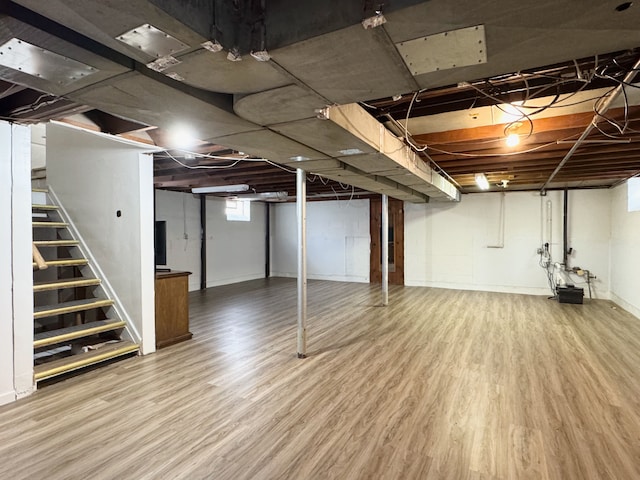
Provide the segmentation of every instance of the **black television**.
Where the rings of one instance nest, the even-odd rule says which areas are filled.
[[[154,247],[155,253],[155,264],[157,269],[159,265],[160,266],[165,266],[167,262],[166,257],[166,221],[155,221]]]

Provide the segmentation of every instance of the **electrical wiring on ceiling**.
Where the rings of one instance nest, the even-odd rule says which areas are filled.
[[[521,154],[534,152],[550,146],[557,145],[558,141],[559,142],[570,140],[579,136],[579,134],[575,134],[534,147],[525,150],[514,152],[501,153],[485,154],[472,154],[461,152],[453,152],[444,150],[429,146],[429,149],[439,153],[455,156],[467,157],[471,158],[476,157],[493,157],[516,156]]]
[[[471,83],[465,84],[483,96],[495,102],[495,106],[504,113],[513,115],[514,108],[519,117],[507,124],[504,130],[505,134],[514,125],[524,120],[529,124],[529,130],[525,137],[529,138],[534,133],[532,116],[539,114],[550,108],[560,108],[595,101],[593,108],[595,114],[616,130],[615,134],[607,133],[594,121],[594,127],[604,136],[614,139],[620,139],[620,135],[628,133],[640,133],[629,128],[629,99],[626,87],[640,88],[639,86],[621,80],[631,69],[622,67],[616,58],[605,64],[600,64],[597,55],[594,60],[594,67],[588,78],[583,78],[578,63],[574,60],[576,71],[576,78],[568,80],[561,77],[553,77],[557,80],[554,84],[541,88],[531,95],[531,89],[527,76],[519,73],[524,84],[523,103],[519,104],[506,103],[495,95]],[[443,154],[470,158],[480,157],[515,156],[522,154],[533,152],[575,137],[574,135],[521,151],[491,154],[456,152],[427,145],[420,147],[419,151],[431,151]],[[624,118],[622,123],[607,116],[599,110],[604,100],[620,86],[623,100]],[[567,100],[583,90],[592,82],[594,78],[602,78],[617,83],[601,95],[566,104]],[[543,105],[527,105],[526,102],[534,99],[549,89],[556,88],[563,84],[578,82],[583,83],[576,91],[566,94],[555,93],[550,101]],[[415,146],[409,140],[408,123],[413,105],[422,89],[414,94],[408,108],[405,120],[405,137],[410,145]],[[471,140],[471,144],[499,142],[503,139],[491,139],[479,142]],[[613,64],[618,70],[610,73]],[[491,81],[484,81],[493,89]],[[460,146],[460,141],[455,143]]]
[[[237,159],[226,165],[196,165],[194,166],[185,164],[169,153],[166,149],[163,153],[169,158],[180,165],[188,169],[218,170],[231,168],[242,162],[262,162],[278,168],[289,173],[295,173],[295,170],[290,169],[264,158],[252,158],[247,155]],[[220,160],[231,160],[227,157],[198,153],[196,152],[191,152],[184,150],[179,150],[185,153],[201,158],[206,158]]]
[[[295,170],[290,169],[264,158],[251,158],[247,156],[235,160],[229,164],[223,165],[195,165],[197,166],[188,165],[182,162],[165,150],[163,153],[169,158],[180,165],[188,169],[204,169],[208,170],[212,169],[217,170],[232,168],[241,162],[262,162],[266,163],[290,173],[296,173]],[[333,187],[330,183],[330,179],[326,179],[316,174],[311,173],[307,175],[307,179],[312,183],[319,180],[322,184],[331,188],[338,199],[338,196]],[[226,157],[204,154],[200,154],[193,152],[182,151],[198,157],[205,158],[230,160]],[[354,187],[340,182],[335,182],[344,190],[351,190],[351,199],[355,193]]]

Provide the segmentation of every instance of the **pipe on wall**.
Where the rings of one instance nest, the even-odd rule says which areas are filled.
[[[202,194],[199,195],[200,205],[200,231],[201,235],[200,240],[201,240],[200,249],[200,289],[203,290],[207,288],[207,270],[206,266],[207,262],[206,235],[206,196]]]
[[[569,254],[568,245],[568,189],[565,188],[563,194],[563,267],[568,270],[568,252]]]

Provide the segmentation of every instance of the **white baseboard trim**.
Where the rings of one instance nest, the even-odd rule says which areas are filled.
[[[36,391],[36,387],[35,385],[31,385],[31,386],[24,389],[20,391],[16,392],[16,399],[19,400],[19,399],[27,397],[31,395]]]
[[[3,405],[14,402],[16,399],[15,392],[12,391],[4,393],[0,393],[0,405]]]
[[[219,279],[207,281],[206,286],[208,288],[218,286],[226,285],[264,278],[264,273],[259,274],[255,274],[233,277]]]
[[[340,282],[363,283],[369,283],[369,278],[360,276],[351,276],[329,275],[322,275],[308,274],[307,277],[308,280],[317,280],[336,281]],[[271,277],[293,278],[297,278],[297,274],[289,272],[271,272]]]
[[[619,306],[633,315],[640,320],[640,308],[633,305],[620,297],[613,292],[611,295],[611,300]]]
[[[553,294],[548,287],[527,287],[515,286],[493,285],[480,285],[456,283],[436,282],[427,282],[405,281],[405,286],[411,286],[437,288],[456,290],[482,291],[500,293],[506,293],[532,295],[545,295],[550,296]]]

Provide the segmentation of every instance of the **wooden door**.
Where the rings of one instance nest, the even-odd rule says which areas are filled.
[[[389,242],[388,252],[389,278],[389,284],[404,285],[404,219],[403,202],[395,199],[389,198],[389,232],[388,236]],[[370,199],[370,234],[371,238],[370,269],[370,283],[381,283],[382,277],[381,224],[381,197]]]

